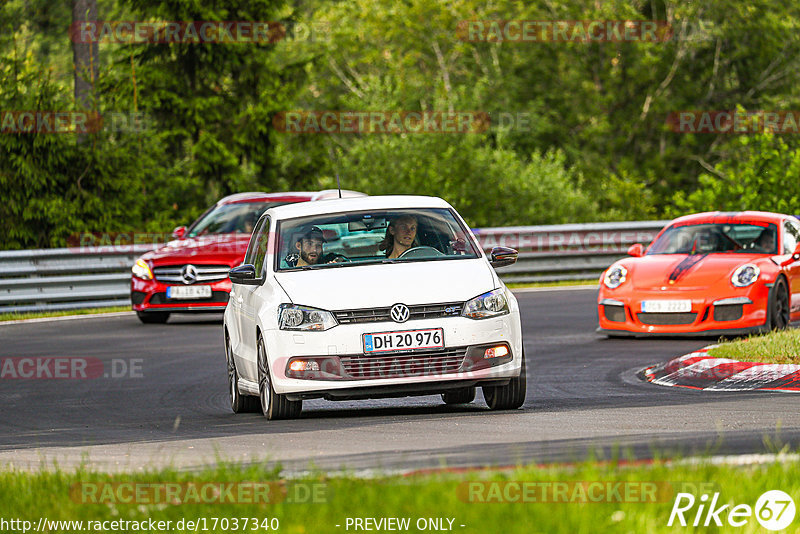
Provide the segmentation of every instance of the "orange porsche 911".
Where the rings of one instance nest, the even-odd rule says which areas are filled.
[[[629,257],[617,261],[601,275],[598,298],[599,332],[612,336],[667,335],[733,335],[785,328],[791,321],[800,319],[800,221],[794,216],[756,211],[732,212],[716,212],[696,214],[675,219],[666,226],[646,250],[639,243],[628,250]]]

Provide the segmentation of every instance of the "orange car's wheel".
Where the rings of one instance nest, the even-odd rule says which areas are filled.
[[[778,277],[772,289],[769,300],[769,305],[768,315],[769,319],[768,323],[771,330],[781,330],[788,327],[790,320],[789,293],[784,277]]]

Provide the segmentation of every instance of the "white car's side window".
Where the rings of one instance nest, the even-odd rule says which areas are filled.
[[[254,264],[257,248],[257,244],[260,239],[266,224],[267,218],[262,218],[257,223],[252,234],[243,262],[245,264]]]
[[[263,277],[265,273],[266,264],[265,260],[267,252],[270,230],[270,220],[266,216],[263,220],[263,225],[255,241],[254,259],[253,263],[258,277]]]

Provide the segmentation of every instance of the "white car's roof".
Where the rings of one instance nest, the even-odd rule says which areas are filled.
[[[450,204],[438,197],[392,195],[394,196],[374,196],[324,200],[316,202],[307,202],[285,205],[272,208],[266,211],[276,219],[288,219],[307,216],[334,213],[378,209],[440,208],[451,208]]]

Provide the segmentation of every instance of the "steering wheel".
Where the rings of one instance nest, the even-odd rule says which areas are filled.
[[[426,246],[419,246],[408,249],[398,256],[398,259],[412,259],[417,258],[434,257],[442,256],[446,255],[434,247]]]

